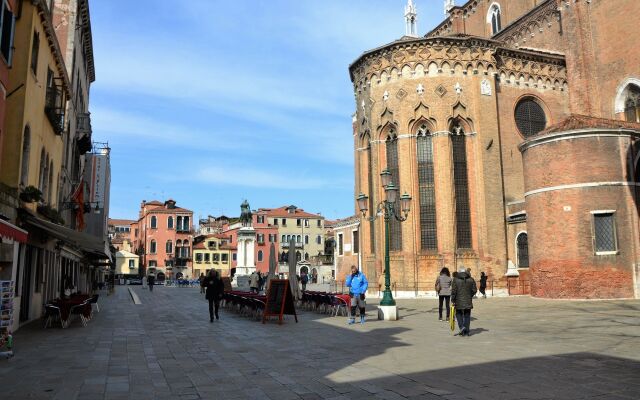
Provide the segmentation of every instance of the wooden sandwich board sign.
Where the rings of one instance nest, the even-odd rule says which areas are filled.
[[[283,315],[293,315],[297,324],[298,322],[289,280],[271,279],[269,282],[269,286],[262,321],[263,325],[270,316],[278,316],[280,325],[283,320]]]
[[[233,290],[232,287],[231,282],[231,278],[229,277],[222,277],[223,285],[224,289],[222,289],[226,292],[229,292]]]

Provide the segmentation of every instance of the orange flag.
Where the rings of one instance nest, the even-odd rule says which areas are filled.
[[[85,225],[84,218],[84,183],[82,179],[72,196],[73,201],[77,203],[76,214],[76,229],[80,231],[84,229]]]

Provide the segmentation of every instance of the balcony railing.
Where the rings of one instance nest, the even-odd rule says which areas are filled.
[[[333,255],[316,255],[318,256],[313,256],[312,259],[317,263],[319,263],[323,265],[332,265],[334,261],[334,259]]]
[[[91,136],[92,132],[90,113],[88,112],[86,113],[81,113],[77,115],[76,130],[80,135],[87,135]]]
[[[57,135],[61,135],[64,129],[64,94],[61,86],[52,85],[46,89],[45,108],[45,112],[52,126],[54,131]]]
[[[289,242],[280,242],[280,247],[283,248],[288,248],[289,246]],[[296,242],[295,244],[295,248],[303,248],[303,243],[299,242],[301,243]]]

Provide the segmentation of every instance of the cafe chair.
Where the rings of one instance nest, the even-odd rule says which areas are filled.
[[[63,320],[62,320],[60,308],[51,304],[44,304],[45,314],[44,316],[45,320],[44,327],[45,329],[52,325],[54,321],[60,321],[61,328],[65,328],[65,324]]]
[[[334,316],[342,315],[347,316],[348,312],[348,305],[346,300],[341,297],[336,296],[332,296],[332,299],[333,307],[335,311]]]
[[[90,299],[87,300],[79,304],[72,307],[71,306],[70,312],[69,323],[70,325],[71,317],[74,315],[80,316],[79,317],[84,327],[88,326],[87,325],[88,319],[84,314],[85,310],[86,310],[87,306],[91,307]]]
[[[93,310],[93,306],[94,304],[97,311],[98,312],[100,312],[100,307],[99,309],[98,300],[99,296],[100,295],[96,294],[92,296],[89,301],[92,307],[92,312]]]

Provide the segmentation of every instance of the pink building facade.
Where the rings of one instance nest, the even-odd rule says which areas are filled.
[[[133,251],[140,256],[140,269],[142,275],[154,275],[157,281],[163,281],[167,279],[193,278],[192,261],[192,246],[194,231],[192,226],[193,218],[193,211],[176,206],[176,202],[170,199],[162,203],[158,201],[142,202],[139,214],[139,219],[131,225],[131,234]]]
[[[255,252],[254,257],[257,271],[264,273],[269,271],[270,244],[274,242],[276,261],[279,253],[278,240],[278,228],[268,224],[267,211],[258,210],[252,214],[252,226],[256,232]],[[223,234],[230,238],[229,245],[234,246],[234,250],[232,254],[232,273],[237,264],[237,239],[238,230],[242,227],[239,222],[234,224],[223,226]]]

